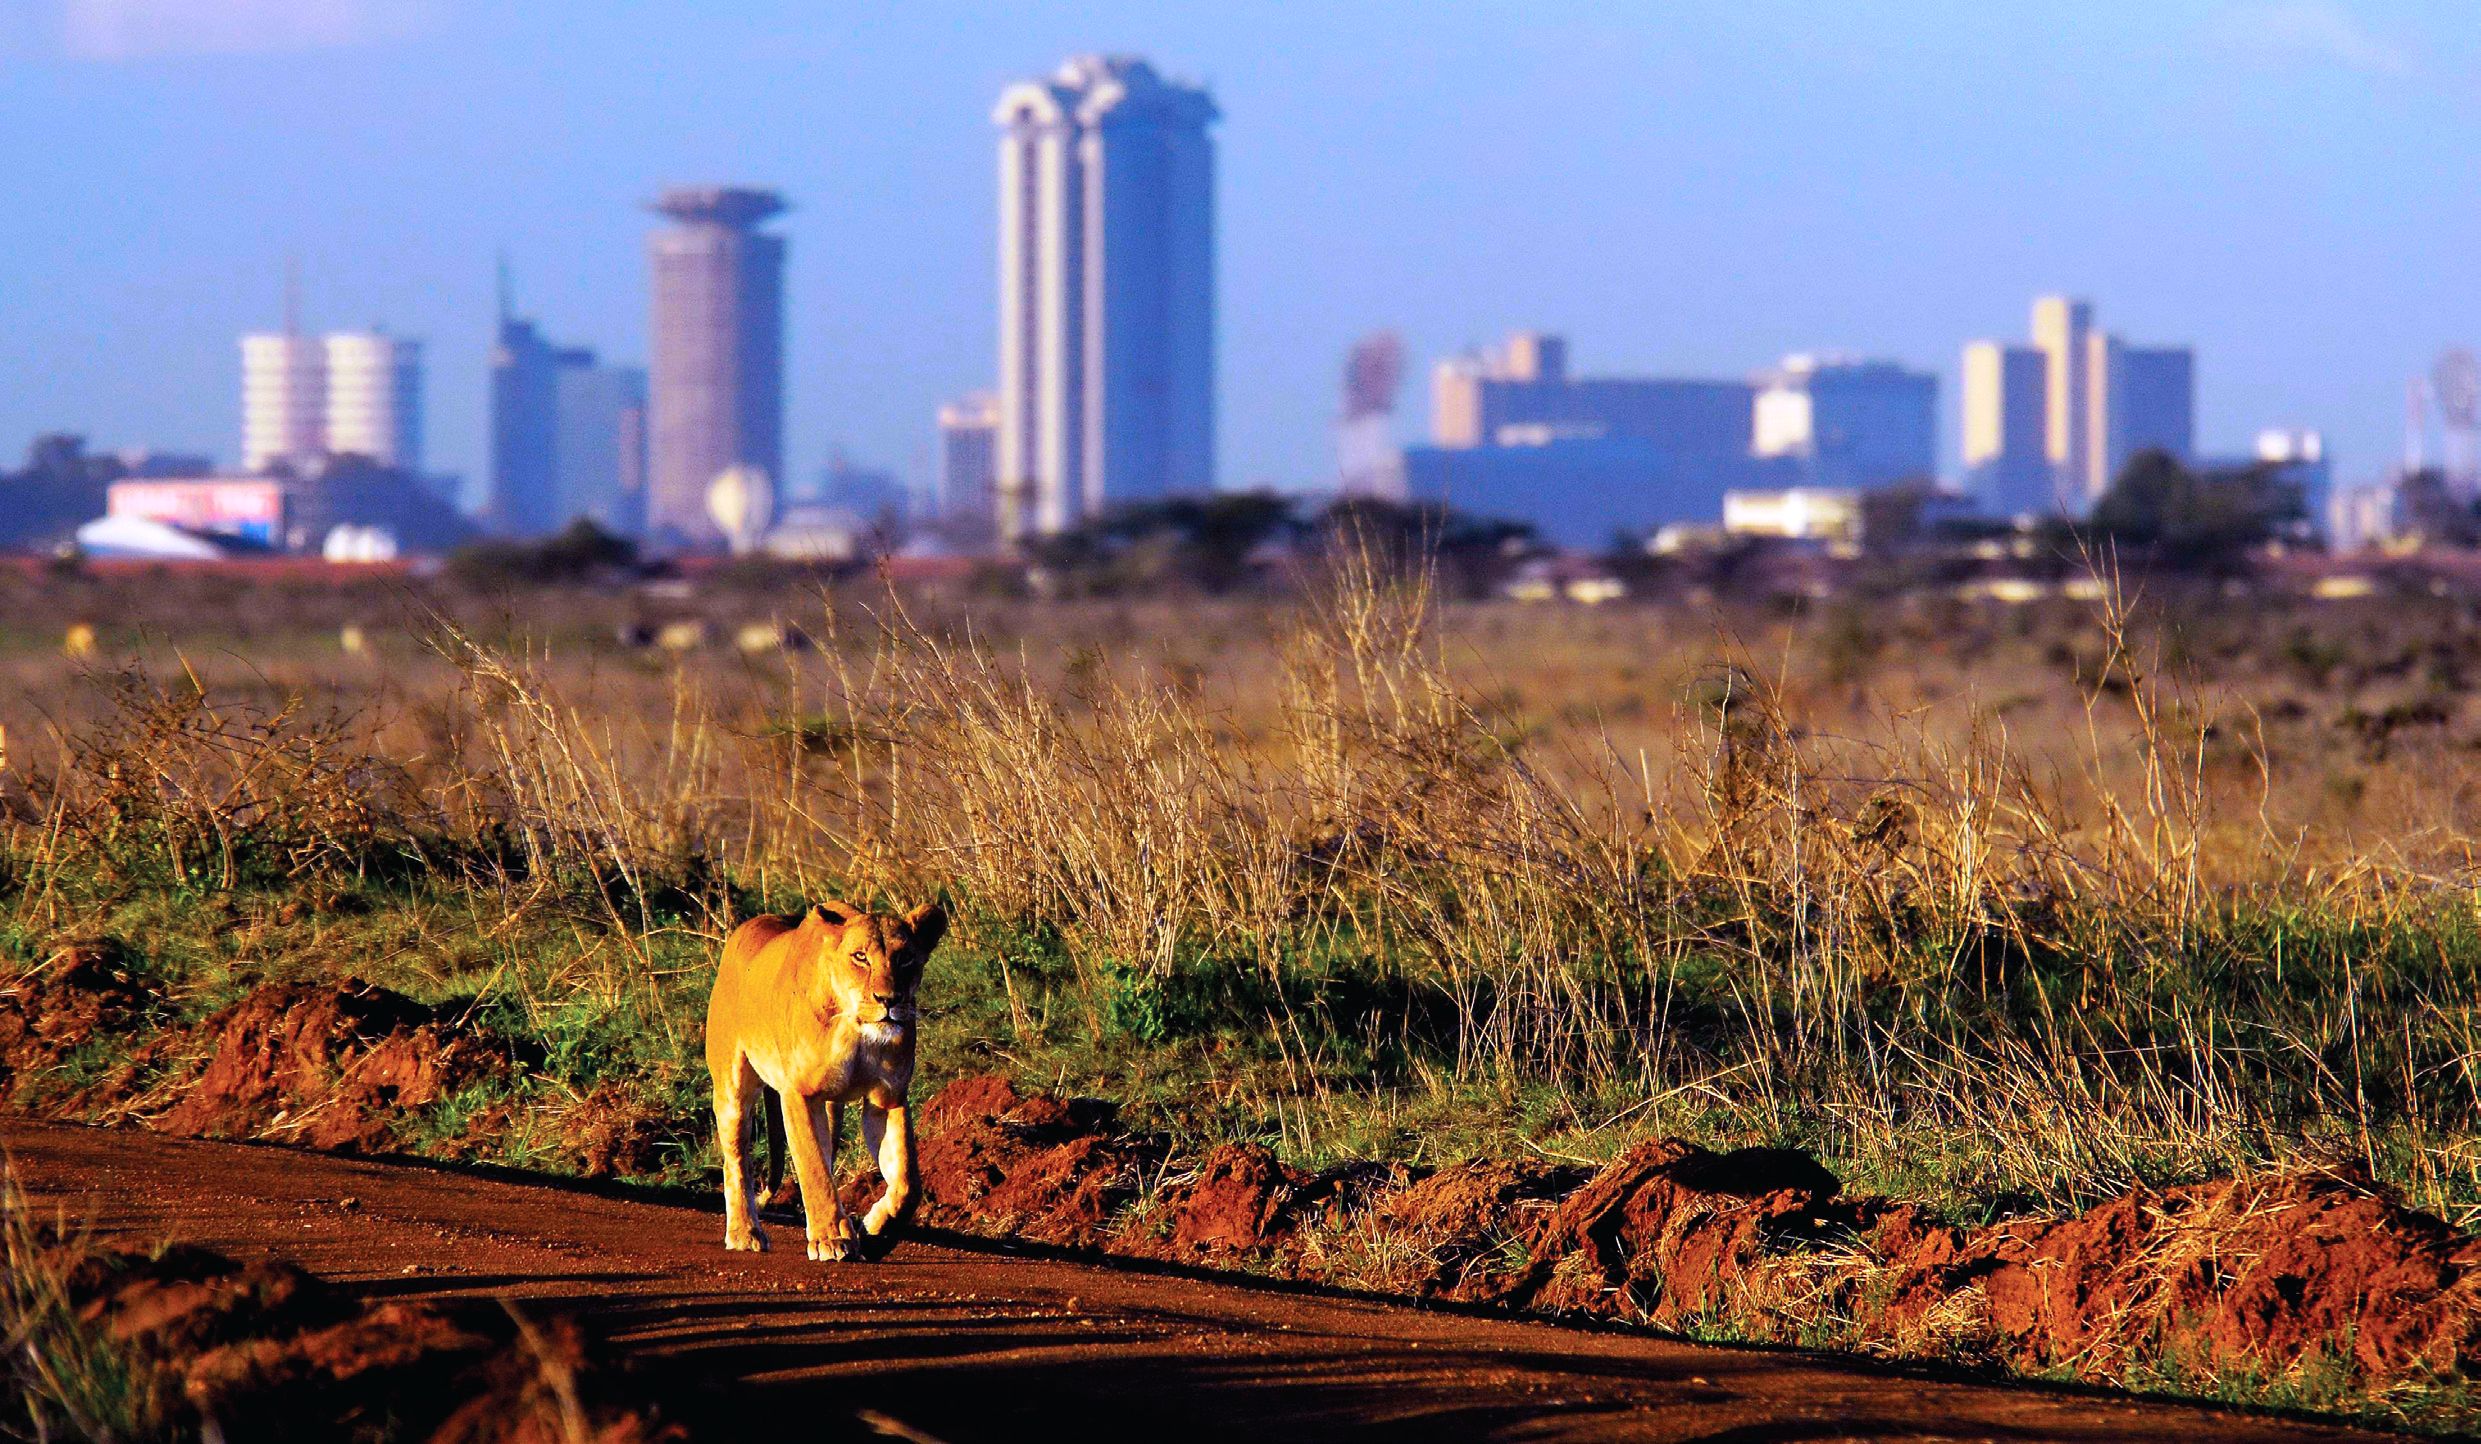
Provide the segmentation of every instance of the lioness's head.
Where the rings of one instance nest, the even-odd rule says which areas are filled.
[[[834,902],[814,905],[803,925],[823,931],[818,958],[841,1011],[856,1020],[866,1037],[878,1042],[892,1041],[906,1033],[916,1018],[916,994],[926,960],[941,940],[947,927],[946,913],[935,903],[900,914],[875,914],[849,904]]]

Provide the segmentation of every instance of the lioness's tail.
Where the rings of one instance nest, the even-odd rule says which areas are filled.
[[[784,1177],[788,1152],[781,1096],[772,1088],[761,1084],[758,1091],[762,1094],[767,1151],[765,1197],[772,1198],[779,1192]]]

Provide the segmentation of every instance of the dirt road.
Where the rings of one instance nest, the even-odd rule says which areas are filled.
[[[811,1265],[800,1256],[798,1227],[777,1228],[774,1254],[726,1255],[717,1214],[657,1196],[491,1177],[421,1165],[7,1120],[0,1134],[35,1197],[90,1216],[97,1231],[185,1239],[241,1256],[278,1255],[366,1291],[417,1296],[493,1293],[568,1307],[589,1316],[633,1354],[736,1391],[729,1421],[788,1429],[782,1438],[844,1437],[867,1410],[948,1442],[1058,1438],[1211,1440],[1448,1439],[1739,1441],[1910,1440],[2346,1440],[2370,1435],[2097,1395],[1962,1383],[1784,1353],[1721,1349],[1006,1253],[966,1241],[912,1242],[879,1264]]]

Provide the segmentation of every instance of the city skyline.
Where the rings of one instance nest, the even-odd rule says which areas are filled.
[[[300,251],[315,323],[378,322],[428,341],[434,470],[482,473],[490,252],[504,241],[567,336],[615,357],[646,355],[633,203],[668,181],[723,174],[781,187],[794,201],[788,471],[807,472],[836,446],[928,481],[937,401],[992,382],[987,99],[1008,80],[1104,42],[1210,84],[1225,112],[1222,464],[1226,484],[1312,482],[1332,465],[1329,372],[1353,336],[1392,325],[1420,366],[1519,325],[1569,330],[1595,373],[1745,375],[1790,350],[1838,350],[1898,359],[1942,377],[1941,461],[1955,465],[1956,349],[1971,336],[2015,334],[2025,295],[2061,289],[2098,299],[2131,333],[2192,343],[2201,354],[2200,451],[2235,452],[2263,425],[2317,426],[2353,475],[2375,471],[2399,450],[2402,385],[2443,345],[2481,331],[2453,258],[2479,228],[2465,189],[2443,184],[2472,129],[2473,38],[2421,6],[2328,7],[2402,53],[2400,66],[2318,52],[2264,6],[2175,6],[2157,17],[2106,7],[2073,31],[2016,20],[1968,23],[1944,6],[1870,25],[1767,8],[1613,26],[1570,8],[1510,34],[1454,9],[1417,35],[1401,10],[1333,19],[1278,57],[1255,54],[1232,17],[1156,18],[1110,7],[1068,19],[878,20],[830,42],[764,5],[662,54],[654,19],[602,27],[550,94],[522,104],[499,87],[565,27],[444,2],[421,30],[323,54],[303,96],[266,88],[298,56],[65,55],[56,36],[14,35],[0,123],[64,207],[6,222],[17,254],[48,281],[0,299],[11,334],[45,340],[1,349],[0,424],[83,429],[100,443],[231,452],[231,337],[274,311],[284,254]],[[1844,63],[1838,124],[1791,147],[1755,139],[1749,122]],[[194,144],[249,145],[265,168],[210,204],[170,171]],[[130,148],[178,95],[225,97],[202,135],[165,136],[160,160]],[[1334,83],[1380,40],[1413,47],[1432,78]],[[197,218],[160,236],[115,218],[138,206]],[[68,150],[40,112],[45,100],[91,119]],[[71,155],[116,178],[101,194],[65,182]],[[315,182],[336,194],[306,220],[289,200]],[[2005,94],[1984,132],[1963,126],[1972,104]],[[904,95],[904,126],[855,125]],[[148,375],[110,361],[146,335]],[[404,103],[342,109],[338,86]],[[664,96],[698,94],[712,114],[687,115]],[[836,85],[800,83],[802,65],[827,65]],[[1678,83],[1666,102],[1645,95],[1649,75]],[[415,93],[446,84],[457,114]],[[2262,225],[2266,197],[2282,199],[2283,225]]]

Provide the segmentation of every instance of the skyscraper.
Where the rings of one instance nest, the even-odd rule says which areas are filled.
[[[418,472],[422,462],[422,384],[420,343],[379,333],[334,333],[319,339],[288,331],[243,336],[243,468],[262,472],[280,463],[307,465],[329,456],[354,455],[389,467]]]
[[[736,465],[755,467],[775,486],[782,481],[783,237],[756,229],[785,206],[771,191],[734,187],[688,187],[664,191],[653,209],[677,223],[653,232],[649,242],[653,279],[652,339],[646,527],[657,544],[719,549],[727,540],[707,513],[707,491],[721,472]]]
[[[2134,455],[2147,450],[2160,450],[2185,462],[2194,456],[2193,353],[2187,348],[2133,346],[2112,337],[2096,335],[2093,351],[2092,394],[2097,413],[2093,422],[2097,465],[2088,480],[2088,496],[2098,499]]]
[[[2091,503],[2090,478],[2095,461],[2090,420],[2092,339],[2090,302],[2061,296],[2048,296],[2034,301],[2031,322],[2033,344],[2045,357],[2044,452],[2061,483],[2060,494],[2081,508]]]
[[[554,464],[552,480],[560,526],[582,518],[617,536],[636,537],[644,531],[646,503],[647,377],[643,368],[599,363],[591,351],[577,352],[578,364],[563,365],[554,375]]]
[[[493,528],[522,537],[548,534],[583,516],[617,535],[636,535],[644,521],[646,378],[640,368],[599,364],[592,349],[554,345],[533,322],[510,314],[504,283],[500,319],[491,358],[492,445],[489,493],[478,510]]]
[[[1072,57],[1052,78],[1012,85],[999,100],[1000,424],[998,455],[1004,530],[1009,537],[1064,530],[1112,502],[1211,489],[1215,479],[1213,152],[1207,128],[1219,113],[1204,90],[1167,82],[1139,57]]]
[[[325,350],[318,338],[304,336],[289,328],[284,332],[245,335],[241,340],[243,376],[242,397],[242,464],[246,471],[258,473],[285,462],[307,462],[325,451],[326,393]]]
[[[535,323],[510,315],[504,277],[500,314],[490,358],[491,396],[491,450],[487,492],[474,510],[494,530],[521,536],[539,535],[557,528],[560,519],[551,514],[555,487],[557,425],[555,394],[557,373],[566,353],[543,337]]]
[[[997,398],[989,393],[976,393],[939,408],[938,419],[940,438],[937,510],[943,522],[953,523],[983,537],[994,534],[998,521],[997,452],[1000,418]]]
[[[420,471],[422,428],[421,343],[373,332],[329,334],[324,342],[326,385],[325,450],[330,454],[360,456],[388,467]]]
[[[2045,354],[2037,348],[1979,340],[1966,346],[1962,366],[1962,457],[1969,485],[1985,511],[2001,515],[2046,514],[2058,510],[2057,490],[2046,450],[2047,367]]]
[[[2032,389],[2038,385],[2040,453],[2056,509],[2080,515],[2104,494],[2134,454],[2154,448],[2187,462],[2194,454],[2194,357],[2188,348],[2134,346],[2094,327],[2092,306],[2083,300],[2053,295],[2036,300],[2032,312],[2033,344],[2029,351],[1992,342],[1976,342],[1965,351],[1964,460],[1992,505],[2021,505],[2033,488],[2025,460]]]

